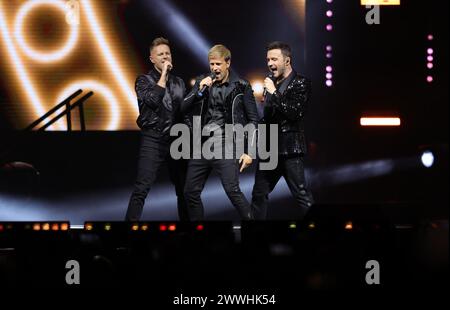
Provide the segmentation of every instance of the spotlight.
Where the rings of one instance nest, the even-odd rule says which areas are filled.
[[[430,151],[424,151],[421,157],[422,164],[427,168],[429,168],[433,165],[434,161],[434,156],[432,152]]]
[[[345,230],[352,230],[353,228],[353,223],[351,221],[347,221],[349,222],[346,222],[344,229],[345,227]]]
[[[88,231],[92,231],[93,229],[93,224],[91,223],[86,223],[85,226],[85,230]]]

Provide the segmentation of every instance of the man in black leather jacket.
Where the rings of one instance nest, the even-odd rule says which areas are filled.
[[[192,90],[186,97],[182,105],[182,111],[195,116],[202,123],[198,126],[212,135],[218,145],[222,145],[222,149],[226,151],[232,148],[231,160],[222,154],[218,157],[205,158],[203,152],[196,158],[191,159],[188,164],[185,191],[185,196],[188,207],[189,215],[191,220],[202,220],[204,216],[204,210],[201,198],[201,193],[212,168],[217,171],[221,179],[225,192],[240,215],[241,219],[248,220],[252,219],[250,204],[241,191],[239,184],[239,173],[253,162],[246,147],[241,153],[235,146],[244,140],[254,138],[256,133],[256,128],[258,120],[256,105],[251,86],[248,81],[241,79],[230,69],[231,57],[230,51],[224,45],[217,45],[210,49],[208,56],[212,75],[198,78]],[[255,129],[248,133],[250,137],[237,133],[233,135],[230,144],[225,135],[225,127],[232,125],[243,125],[252,124]],[[254,139],[249,143],[256,143]],[[202,146],[198,143],[197,149]],[[194,153],[196,152],[194,141]],[[243,146],[248,146],[245,142]]]
[[[272,76],[265,79],[264,86],[267,93],[265,100],[264,115],[264,124],[278,124],[278,146],[279,156],[277,169],[271,170],[257,170],[252,195],[252,206],[253,214],[256,220],[263,220],[267,218],[268,196],[273,190],[280,178],[284,177],[300,211],[301,220],[313,204],[312,196],[306,185],[304,170],[304,156],[307,152],[304,131],[304,119],[311,92],[311,85],[308,79],[296,73],[291,64],[291,48],[284,42],[273,42],[268,45],[267,52],[267,64]]]
[[[135,86],[139,108],[139,116],[136,122],[141,129],[141,143],[138,167],[138,173],[133,192],[130,199],[125,220],[130,221],[138,221],[141,217],[146,197],[156,178],[158,170],[163,163],[168,163],[170,180],[174,184],[177,197],[178,213],[180,220],[188,220],[187,210],[183,192],[185,182],[186,162],[182,160],[173,160],[170,155],[170,145],[171,141],[170,132],[172,125],[182,121],[180,106],[186,92],[184,83],[182,79],[170,73],[173,67],[169,41],[163,38],[155,38],[150,47],[150,60],[154,66],[149,73],[138,77]]]

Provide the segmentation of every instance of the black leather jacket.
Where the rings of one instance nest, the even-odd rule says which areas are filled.
[[[182,79],[171,74],[169,74],[168,80],[165,89],[157,85],[161,75],[156,69],[151,69],[148,74],[139,76],[136,80],[135,87],[139,108],[139,115],[137,121],[138,126],[143,130],[151,130],[161,135],[169,135],[172,125],[182,121],[182,117],[180,111],[180,107],[186,91],[184,83]]]
[[[285,80],[272,95],[269,94],[266,100],[266,105],[264,109],[264,118],[263,122],[267,124],[279,124],[279,154],[287,156],[307,153],[307,145],[304,130],[304,117],[311,94],[311,84],[308,79],[298,74],[293,70],[291,74]]]
[[[229,84],[225,90],[224,111],[226,124],[240,124],[245,127],[248,123],[253,123],[257,129],[258,123],[258,116],[255,99],[253,93],[250,83],[243,79],[241,79],[230,69]],[[198,95],[200,81],[208,75],[204,75],[197,78],[193,88],[183,101],[181,108],[182,113],[189,113],[190,116],[201,116],[201,125],[203,129],[206,114],[208,110],[209,94],[208,90],[206,90],[201,98]],[[247,154],[247,139],[250,139],[250,143],[256,143],[256,129],[251,135],[251,137],[236,137],[236,139],[245,139],[245,151]],[[192,120],[189,125],[192,127]]]

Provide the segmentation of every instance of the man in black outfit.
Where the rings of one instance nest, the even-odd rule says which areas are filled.
[[[273,190],[280,178],[284,177],[300,211],[300,219],[302,219],[313,204],[312,196],[306,185],[304,170],[304,156],[306,152],[306,146],[304,130],[304,118],[311,91],[310,81],[293,70],[291,62],[291,48],[283,42],[272,42],[267,49],[267,64],[272,76],[265,79],[264,86],[267,93],[265,101],[263,122],[267,124],[278,124],[278,146],[279,156],[277,169],[271,170],[257,170],[252,195],[252,206],[253,214],[256,220],[263,220],[267,219],[268,196]]]
[[[214,135],[210,139],[216,139],[217,144],[212,145],[222,145],[222,150],[228,151],[231,146],[233,150],[232,159],[226,159],[230,156],[223,156],[208,158],[202,155],[189,161],[185,189],[185,196],[191,220],[204,220],[204,210],[201,198],[201,193],[212,168],[218,172],[224,189],[228,197],[239,213],[241,219],[248,220],[252,219],[251,206],[241,191],[239,184],[239,173],[252,163],[252,158],[244,148],[241,152],[233,148],[247,138],[253,138],[238,133],[232,137],[231,143],[226,143],[225,130],[226,125],[242,125],[253,124],[255,130],[250,134],[255,136],[258,119],[255,100],[251,86],[248,81],[239,78],[236,73],[230,70],[231,53],[224,45],[215,45],[209,52],[208,57],[212,75],[198,78],[192,90],[185,99],[182,105],[182,112],[201,117],[199,126],[202,130]],[[245,147],[249,145],[244,142]],[[254,138],[251,142],[255,143]]]
[[[182,79],[170,73],[173,67],[170,47],[167,39],[157,37],[150,46],[150,60],[153,66],[149,73],[138,77],[135,86],[140,114],[137,120],[137,124],[141,129],[141,143],[138,167],[138,174],[129,203],[125,220],[130,221],[138,221],[141,217],[146,197],[157,176],[157,172],[163,163],[168,163],[170,179],[174,185],[177,197],[178,214],[180,220],[188,220],[187,210],[183,192],[185,182],[186,164],[184,160],[173,160],[170,155],[170,144],[172,140],[170,136],[171,127],[182,120],[180,106],[185,94],[185,85]]]

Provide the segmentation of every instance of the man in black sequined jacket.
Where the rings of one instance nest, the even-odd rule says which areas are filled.
[[[293,70],[291,63],[291,49],[285,42],[272,42],[267,49],[267,64],[272,75],[264,80],[264,86],[267,93],[265,101],[263,122],[267,124],[278,124],[278,145],[279,153],[278,166],[273,170],[257,170],[252,195],[252,210],[255,220],[263,220],[267,218],[268,200],[268,195],[272,192],[280,178],[284,177],[299,209],[299,219],[303,218],[313,203],[312,196],[306,185],[304,170],[304,157],[307,151],[304,129],[304,119],[311,92],[311,86],[310,81]]]
[[[182,79],[170,73],[172,69],[172,60],[169,42],[163,38],[155,38],[150,47],[150,60],[154,66],[148,74],[139,76],[136,81],[136,91],[139,108],[139,116],[136,122],[141,129],[141,143],[138,167],[138,173],[133,192],[130,199],[125,220],[130,221],[138,221],[141,217],[145,200],[149,191],[156,179],[158,170],[163,163],[167,163],[171,182],[174,184],[177,197],[178,214],[180,220],[188,220],[187,208],[184,197],[183,192],[187,167],[187,163],[183,160],[173,160],[170,155],[170,145],[171,141],[170,130],[173,125],[183,121],[180,109],[186,90]]]

